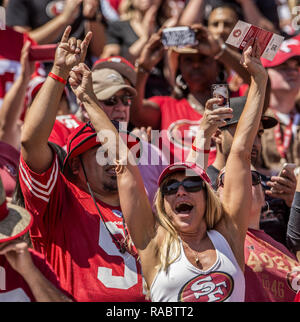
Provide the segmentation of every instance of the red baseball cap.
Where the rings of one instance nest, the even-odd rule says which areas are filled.
[[[67,140],[67,154],[64,160],[63,169],[63,173],[68,165],[68,161],[73,158],[80,155],[89,150],[97,146],[101,146],[101,143],[97,137],[97,134],[91,122],[87,122],[82,124],[72,131]],[[140,139],[133,135],[128,132],[125,132],[119,129],[119,122],[113,121],[112,122],[119,132],[120,133],[125,133],[126,135],[127,145],[130,150],[135,145],[140,143]],[[136,152],[137,157],[140,158],[140,152],[143,144],[140,144],[139,148]],[[129,135],[133,137],[133,139],[129,139]]]
[[[113,69],[120,73],[122,76],[128,79],[133,87],[137,86],[136,85],[136,72],[134,66],[128,61],[123,57],[119,56],[113,56],[106,58],[97,60],[93,65],[92,70],[92,72],[98,69],[105,69],[103,68]]]
[[[278,66],[279,65],[283,63],[289,59],[293,57],[300,56],[300,35],[296,36],[288,39],[282,42],[280,48],[272,61],[266,60],[268,59],[261,58],[262,63],[265,68]]]
[[[191,170],[199,177],[210,185],[211,185],[211,181],[206,172],[206,171],[195,163],[187,162],[179,162],[170,165],[163,170],[159,177],[158,182],[158,186],[160,186],[163,180],[168,176],[174,173],[182,171]]]

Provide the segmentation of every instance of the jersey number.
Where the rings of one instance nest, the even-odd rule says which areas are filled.
[[[112,275],[112,269],[105,267],[98,267],[98,278],[107,288],[128,289],[135,285],[138,281],[137,266],[135,258],[130,254],[126,251],[123,255],[112,241],[111,238],[102,221],[100,221],[99,240],[99,246],[110,256],[115,256],[122,257],[124,261],[124,276],[116,276]],[[105,222],[111,232],[114,234],[120,234],[124,235],[123,231],[116,226],[113,222]]]

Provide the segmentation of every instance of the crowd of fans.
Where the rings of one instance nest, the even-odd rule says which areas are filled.
[[[157,302],[209,302],[214,301],[253,302],[300,302],[300,18],[300,2],[292,0],[4,0],[0,3],[5,9],[6,28],[0,34],[0,301]],[[258,39],[252,37],[242,51],[225,43],[238,19],[283,36],[284,40],[272,62],[261,57],[262,52]],[[188,25],[195,31],[198,42],[192,46],[165,48],[162,42],[163,28]],[[55,44],[55,54],[46,60],[31,59],[33,46]],[[222,106],[219,99],[212,96],[212,84],[227,84],[229,91],[229,106]]]

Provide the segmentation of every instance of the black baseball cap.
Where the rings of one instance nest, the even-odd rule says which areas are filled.
[[[246,96],[242,96],[238,97],[230,98],[230,107],[232,108],[233,112],[233,117],[228,121],[226,125],[225,125],[219,128],[221,129],[225,129],[229,127],[230,125],[238,123],[239,120],[245,106],[245,105],[247,98]],[[264,129],[268,129],[272,128],[277,125],[278,121],[273,117],[268,115],[263,115],[261,120]]]

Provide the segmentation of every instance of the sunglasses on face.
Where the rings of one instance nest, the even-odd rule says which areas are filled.
[[[131,104],[132,96],[127,95],[119,96],[115,95],[109,98],[110,99],[99,101],[102,103],[107,106],[111,106],[112,107],[117,105],[119,101],[125,106],[130,106]]]
[[[252,170],[251,172],[252,180],[252,186],[253,186],[257,185],[261,183],[261,175],[256,171]],[[224,172],[219,176],[218,181],[218,186],[219,186],[223,187],[224,185],[225,172]]]
[[[163,195],[169,195],[176,194],[180,186],[184,186],[183,187],[186,192],[197,192],[203,189],[203,181],[200,177],[196,177],[194,178],[187,178],[182,181],[179,181],[174,179],[170,180],[163,185],[161,190]]]

